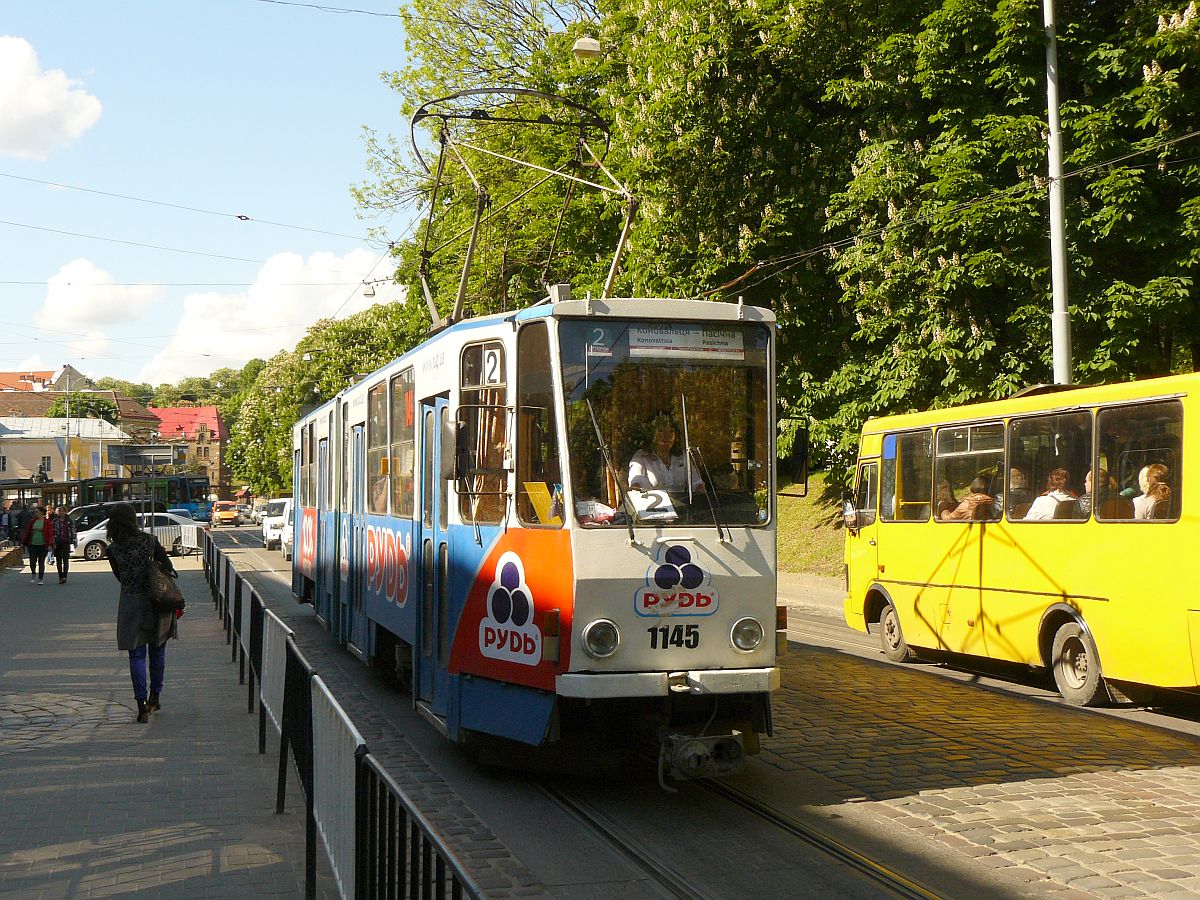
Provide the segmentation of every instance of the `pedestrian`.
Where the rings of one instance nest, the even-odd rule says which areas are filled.
[[[8,505],[6,503],[0,510],[0,543],[7,543],[10,539],[11,521],[11,517]]]
[[[69,569],[70,555],[74,548],[76,533],[74,525],[67,514],[65,508],[58,507],[54,521],[54,545],[56,566],[60,585],[66,582]]]
[[[31,574],[31,582],[40,585],[44,583],[46,553],[53,542],[53,531],[47,518],[45,507],[39,506],[34,513],[34,517],[27,522],[22,532],[21,542],[28,550],[29,562]]]
[[[161,709],[160,699],[165,671],[166,641],[177,635],[175,610],[156,611],[152,602],[148,573],[148,565],[156,564],[171,577],[178,576],[169,558],[155,536],[139,530],[134,507],[128,503],[118,503],[110,512],[107,530],[109,564],[121,587],[117,618],[117,648],[128,651],[131,679],[138,710],[137,722],[149,722],[150,712]],[[149,667],[149,683],[147,687],[147,660]]]
[[[57,516],[56,508],[52,507],[47,507],[47,520],[50,525],[51,536],[54,534],[55,523]],[[46,566],[53,566],[55,562],[55,545],[52,540],[47,549]]]

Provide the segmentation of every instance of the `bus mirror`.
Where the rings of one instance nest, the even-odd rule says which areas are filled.
[[[796,497],[806,497],[808,492],[809,440],[809,433],[807,427],[796,424],[790,449],[780,460],[779,471],[780,479],[789,483],[799,490],[780,491],[779,496]],[[793,418],[789,419],[781,419],[781,424],[786,421],[800,422],[801,420]]]
[[[843,503],[843,514],[845,526],[850,533],[855,533],[859,527],[859,523],[858,512],[853,502],[848,499]]]

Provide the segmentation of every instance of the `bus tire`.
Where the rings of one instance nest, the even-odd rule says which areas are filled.
[[[898,614],[893,603],[887,602],[880,615],[880,629],[882,650],[887,658],[896,662],[913,662],[916,658],[916,654],[909,648],[903,634]]]
[[[1056,632],[1053,640],[1051,660],[1054,679],[1060,693],[1068,703],[1077,706],[1095,706],[1107,701],[1108,697],[1095,644],[1090,635],[1077,621],[1064,623]]]

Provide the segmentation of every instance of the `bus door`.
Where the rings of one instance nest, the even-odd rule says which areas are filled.
[[[364,490],[366,462],[365,455],[364,424],[353,425],[350,482],[351,507],[348,540],[348,591],[343,594],[342,618],[345,638],[353,647],[365,652],[367,645],[367,626],[364,610],[364,597],[367,561],[365,550],[365,535],[366,531]]]
[[[868,585],[876,579],[878,573],[877,524],[878,462],[873,460],[861,462],[858,469],[853,497],[851,502],[853,518],[847,520],[848,536],[847,562],[850,595],[860,601],[864,596]]]
[[[448,588],[447,483],[440,476],[442,436],[449,414],[447,397],[440,396],[423,400],[420,407],[421,441],[418,475],[420,486],[420,513],[417,522],[415,547],[419,548],[419,604],[417,610],[417,700],[426,703],[434,714],[446,717],[449,705],[449,677],[447,673],[449,658]]]

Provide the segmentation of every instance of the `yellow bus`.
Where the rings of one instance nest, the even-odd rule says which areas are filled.
[[[1200,685],[1200,557],[1195,510],[1200,509],[1197,483],[1185,480],[1184,449],[1200,447],[1200,373],[1096,387],[1032,389],[1007,400],[869,420],[864,427],[852,498],[846,502],[846,621],[857,630],[879,634],[884,653],[894,661],[913,660],[925,650],[984,657],[1051,669],[1062,696],[1075,705],[1094,705],[1139,696],[1138,686],[1189,688]]]

